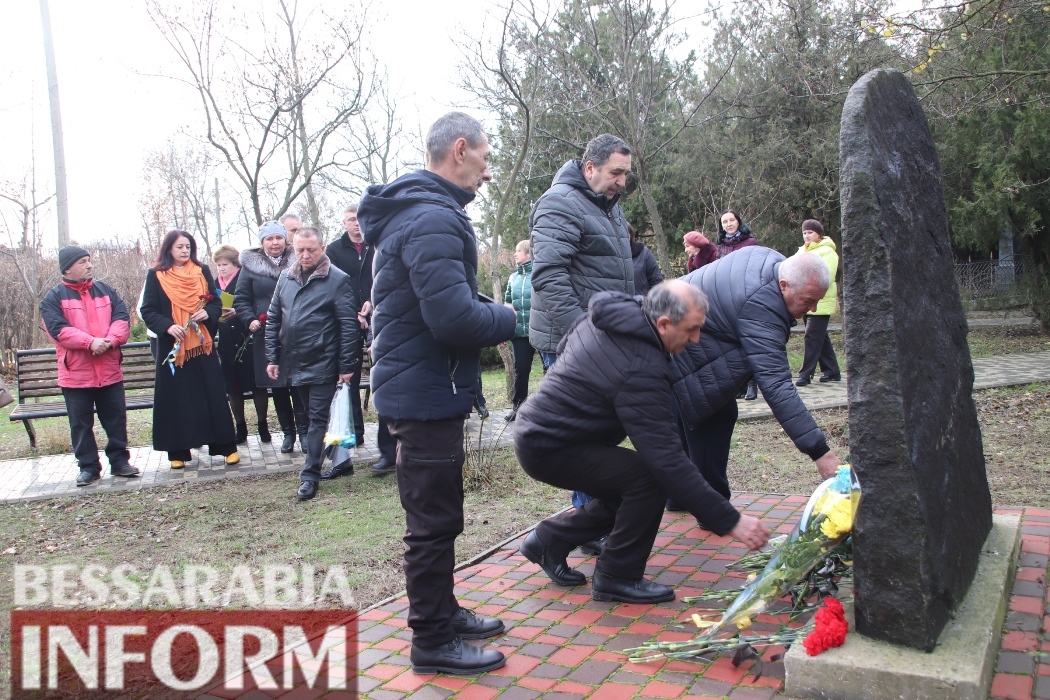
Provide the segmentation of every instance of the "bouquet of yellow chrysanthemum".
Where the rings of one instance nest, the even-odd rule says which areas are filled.
[[[850,536],[861,495],[860,486],[849,465],[842,465],[834,477],[823,482],[810,497],[799,523],[787,539],[775,549],[767,565],[740,593],[718,621],[705,621],[698,615],[693,615],[694,624],[704,629],[696,638],[683,642],[651,642],[633,650],[635,660],[644,660],[661,656],[686,658],[724,649],[726,643],[714,638],[723,632],[732,631],[739,642],[751,641],[740,636],[740,632],[750,627],[754,619],[768,608],[771,603],[790,591],[831,555],[832,551]],[[763,643],[789,643],[796,635],[784,633],[763,639]]]

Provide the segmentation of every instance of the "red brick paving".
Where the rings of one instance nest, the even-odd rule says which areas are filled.
[[[726,655],[709,664],[669,660],[641,663],[629,663],[622,650],[653,638],[680,639],[694,631],[689,616],[696,608],[717,609],[720,605],[691,606],[679,601],[653,606],[595,602],[589,598],[589,585],[569,590],[556,586],[518,553],[516,540],[479,563],[457,572],[457,593],[466,606],[501,617],[508,633],[487,643],[507,654],[507,666],[492,673],[463,677],[414,674],[408,658],[411,633],[406,627],[407,600],[403,598],[361,613],[358,629],[390,630],[384,638],[361,645],[360,696],[396,700],[409,697],[508,698],[545,696],[616,700],[651,698],[758,700],[783,699],[783,662],[767,660],[783,648],[763,649],[763,676],[757,679],[748,662],[737,669]],[[1021,514],[1025,525],[1019,562],[991,692],[995,700],[1050,700],[1050,593],[1046,586],[1050,541],[1050,509],[1010,509],[997,511]],[[695,555],[711,560],[735,560],[743,551],[732,539],[701,530],[688,514],[665,514],[662,530],[646,571],[651,578],[670,571],[687,577],[678,587],[679,597],[720,585],[741,586],[740,574],[700,571]],[[772,530],[788,531],[802,511],[806,497],[742,494],[734,498],[735,505],[759,512]],[[576,554],[569,561],[590,577],[595,559]],[[757,622],[779,625],[785,616],[767,615]],[[334,692],[321,695],[325,700],[350,698],[346,693]],[[263,697],[256,691],[241,698]],[[688,565],[681,559],[694,557]]]

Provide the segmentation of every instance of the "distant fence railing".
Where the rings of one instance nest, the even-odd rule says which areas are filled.
[[[1034,263],[1026,256],[1013,256],[1009,258],[955,264],[955,272],[963,300],[975,300],[1024,296],[1024,279],[1034,273]]]

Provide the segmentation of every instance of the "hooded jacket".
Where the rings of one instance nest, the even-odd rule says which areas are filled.
[[[46,294],[38,306],[47,333],[55,344],[58,368],[58,386],[65,388],[101,388],[124,380],[121,367],[122,355],[119,348],[127,342],[130,332],[130,318],[124,302],[113,288],[103,282],[93,281],[87,283],[60,283]],[[90,351],[90,344],[95,337],[107,339],[113,343],[113,348],[97,356]]]
[[[532,265],[531,261],[518,266],[509,278],[505,295],[504,302],[513,305],[516,316],[516,323],[513,338],[527,338],[529,334],[529,322],[531,309],[532,287],[531,283]]]
[[[371,185],[359,205],[358,218],[367,244],[375,248],[373,288],[372,348],[374,360],[370,380],[376,410],[383,418],[432,421],[466,417],[471,409],[480,385],[480,349],[512,338],[516,314],[502,305],[479,301],[476,276],[478,261],[476,238],[464,206],[474,199],[474,194],[427,170],[409,173],[387,185]]]
[[[778,271],[784,256],[769,248],[754,246],[738,251],[681,278],[702,290],[707,297],[709,306],[699,343],[689,344],[683,353],[673,358],[674,388],[688,430],[731,401],[753,375],[774,415],[798,448],[815,460],[829,451],[825,438],[800,398],[794,385],[786,351],[790,330],[797,322],[788,312],[779,286]]]
[[[358,308],[350,277],[332,265],[325,254],[304,282],[298,261],[281,274],[269,306],[265,332],[267,363],[279,365],[279,376],[286,377],[290,385],[299,386],[335,383],[339,374],[350,374],[360,366],[361,358],[360,329],[356,314]]]
[[[836,251],[836,244],[831,238],[824,236],[814,244],[805,244],[799,248],[798,253],[803,253],[807,252],[819,255],[827,265],[830,273],[830,284],[827,292],[817,305],[817,311],[812,315],[831,316],[837,309],[837,285],[835,280],[837,272],[839,257]]]
[[[561,167],[549,189],[539,199],[530,217],[531,249],[533,264],[533,306],[530,322],[530,342],[537,350],[553,353],[573,322],[585,313],[592,295],[602,291],[616,291],[631,295],[635,293],[633,265],[626,219],[618,203],[619,194],[611,198],[593,192],[584,177],[580,160],[572,160]]]
[[[592,298],[587,315],[581,316],[558,348],[559,360],[550,368],[539,388],[518,410],[515,426],[514,443],[530,450],[556,449],[588,442],[616,446],[628,436],[655,478],[681,504],[721,536],[731,531],[740,519],[736,510],[703,479],[684,451],[672,411],[671,372],[670,358],[656,331],[643,312],[639,299],[620,293],[599,293]]]

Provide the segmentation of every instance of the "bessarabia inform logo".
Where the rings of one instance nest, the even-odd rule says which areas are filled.
[[[224,697],[251,691],[340,690],[356,696],[356,643],[357,617],[348,579],[342,566],[329,567],[321,577],[312,566],[267,566],[259,577],[243,566],[235,567],[224,580],[214,567],[186,566],[178,580],[165,565],[146,571],[127,565],[110,569],[100,566],[14,566],[14,607],[11,613],[11,698],[193,698],[217,692]],[[310,606],[327,604],[335,599],[338,609],[315,609]],[[196,606],[228,606],[234,603],[242,609],[211,609]],[[98,608],[82,610],[85,603]]]

